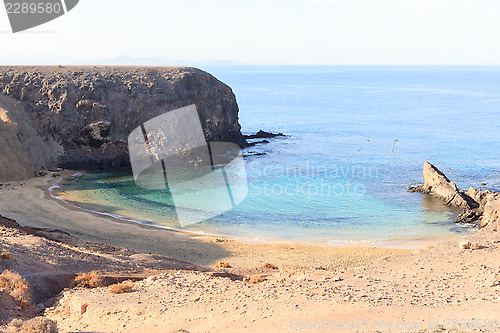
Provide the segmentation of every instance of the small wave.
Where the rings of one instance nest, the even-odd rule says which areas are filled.
[[[82,207],[83,206],[76,205],[53,194],[51,190],[62,187],[54,185],[48,188],[48,192],[53,199],[63,202],[67,205],[76,209],[90,213],[104,216],[112,218],[121,221],[133,223],[165,230],[177,232],[188,232],[194,234],[201,235],[218,236],[207,233],[203,231],[195,231],[187,230],[180,228],[176,228],[155,224],[154,222],[129,218],[124,217],[119,215],[110,213],[97,211]],[[61,182],[62,178],[57,181],[57,182]]]
[[[331,239],[326,242],[330,244],[334,243],[338,243],[355,244],[374,244],[378,242],[380,242],[383,240],[354,240],[336,239]]]

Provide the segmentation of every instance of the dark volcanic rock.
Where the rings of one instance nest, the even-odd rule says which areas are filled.
[[[247,135],[243,137],[246,139],[263,139],[279,137],[286,136],[282,133],[276,133],[278,134],[262,131],[264,130],[258,130],[260,131],[253,135]]]
[[[63,67],[28,66],[24,67],[0,67],[0,98],[9,98],[15,102],[16,108],[7,110],[10,119],[18,125],[19,131],[18,138],[27,155],[39,169],[47,169],[59,166],[64,167],[92,169],[120,168],[130,166],[126,141],[129,133],[140,124],[165,112],[192,104],[196,105],[207,141],[224,141],[236,143],[243,147],[247,144],[238,124],[238,107],[232,89],[209,74],[194,68],[95,66]]]
[[[461,211],[461,212],[456,218],[455,222],[458,223],[477,223],[481,218],[483,214],[483,210],[481,209],[465,209]]]
[[[110,122],[101,120],[92,123],[86,126],[77,133],[77,136],[74,141],[81,145],[85,145],[97,148],[101,147],[106,140],[109,134],[110,134],[111,124]]]

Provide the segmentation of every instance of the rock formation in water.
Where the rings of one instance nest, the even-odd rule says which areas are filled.
[[[244,135],[245,139],[266,139],[278,137],[282,137],[286,136],[282,133],[274,133],[268,132],[261,130],[259,130],[256,134],[250,135]]]
[[[132,130],[146,121],[168,111],[192,104],[196,105],[207,141],[220,141],[233,142],[243,146],[247,143],[240,131],[236,99],[231,89],[211,75],[198,69],[190,68],[103,66],[66,67],[25,66],[21,67],[0,67],[0,163],[0,180],[20,180],[36,175],[37,171],[57,167],[80,169],[116,169],[129,167],[127,137]]]
[[[423,169],[424,184],[420,185],[413,185],[408,188],[409,192],[417,192],[436,196],[444,201],[448,205],[460,208],[461,212],[456,219],[456,223],[477,223],[482,227],[487,225],[496,221],[500,221],[500,193],[495,193],[488,190],[475,189],[471,187],[466,192],[461,190],[433,165],[425,161]]]
[[[423,172],[424,184],[411,186],[408,190],[415,192],[420,192],[426,194],[431,194],[443,200],[448,205],[464,209],[471,209],[479,207],[478,203],[476,202],[461,190],[433,165],[427,162],[424,163]]]

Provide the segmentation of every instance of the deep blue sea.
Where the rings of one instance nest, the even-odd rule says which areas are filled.
[[[243,150],[249,189],[248,197],[234,209],[207,221],[190,226],[187,230],[262,239],[304,240],[322,242],[366,242],[444,237],[469,232],[468,228],[453,223],[456,211],[443,206],[439,201],[406,190],[409,185],[422,182],[422,168],[425,161],[433,163],[460,187],[466,189],[470,186],[500,190],[500,67],[297,67],[211,67],[203,68],[231,87],[236,95],[240,110],[240,121],[243,134],[252,134],[261,129],[287,135]],[[62,187],[59,191],[86,193],[86,208],[178,229],[169,196],[165,192],[138,189],[129,174],[103,174],[86,174],[78,183]]]

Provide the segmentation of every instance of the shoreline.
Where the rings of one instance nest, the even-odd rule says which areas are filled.
[[[341,246],[313,244],[294,242],[242,241],[220,236],[204,235],[169,230],[115,219],[90,213],[77,208],[70,209],[58,200],[46,197],[43,187],[49,188],[53,182],[52,173],[40,178],[36,178],[21,182],[15,182],[3,185],[0,189],[0,214],[16,221],[21,225],[54,230],[61,230],[81,240],[105,243],[132,249],[138,252],[163,255],[197,265],[213,267],[219,260],[229,262],[233,267],[248,268],[260,267],[267,262],[278,265],[306,266],[310,267],[319,266],[339,269],[369,265],[390,257],[412,253],[416,248],[390,248],[351,244]]]
[[[38,178],[0,188],[0,212],[20,224],[68,231],[71,236],[55,231],[43,230],[28,234],[1,227],[1,245],[13,255],[12,269],[27,277],[35,278],[39,291],[57,275],[62,287],[54,291],[58,299],[43,309],[43,318],[53,320],[62,331],[86,330],[91,331],[155,332],[161,327],[171,330],[208,331],[239,330],[253,332],[294,330],[293,322],[322,322],[327,318],[340,323],[356,319],[376,323],[417,323],[414,331],[436,332],[438,323],[445,323],[457,318],[470,322],[478,318],[477,330],[484,328],[483,319],[495,323],[493,331],[499,331],[500,261],[500,234],[496,231],[497,223],[466,240],[480,245],[474,249],[464,249],[458,241],[443,242],[420,250],[389,249],[365,246],[324,246],[293,243],[287,244],[240,242],[142,228],[133,223],[126,224],[81,211],[67,209],[54,200],[48,200],[40,187],[47,179]],[[107,284],[93,289],[80,287],[64,289],[78,273],[96,270],[103,278],[114,281],[126,281],[133,289],[118,295],[110,294]],[[214,262],[225,261],[232,267],[214,269]],[[370,326],[360,325],[355,331],[373,331]],[[468,327],[459,327],[465,331],[477,331]],[[30,317],[30,312],[18,313]]]
[[[221,238],[241,242],[250,242],[262,244],[268,243],[273,244],[297,244],[325,246],[361,246],[394,249],[422,249],[447,241],[457,240],[475,234],[477,230],[471,234],[442,237],[444,236],[438,236],[430,238],[408,238],[377,240],[330,240],[320,241],[312,239],[284,239],[268,237],[258,237],[238,235],[228,235],[202,231],[193,231],[180,229],[159,225],[152,222],[136,219],[105,212],[101,212],[83,207],[74,201],[61,198],[56,195],[52,194],[51,189],[60,187],[57,184],[81,172],[76,170],[65,170],[60,172],[61,175],[51,179],[47,174],[47,183],[38,187],[44,192],[46,200],[53,200],[69,210],[86,212],[98,217],[108,218],[117,223],[132,224],[146,229],[170,232],[176,234],[195,236],[203,236],[215,238]]]
[[[498,222],[467,238],[478,246],[466,250],[458,240],[444,241],[419,250],[385,248],[370,246],[344,246],[292,243],[248,242],[182,233],[117,221],[77,209],[67,209],[59,200],[47,198],[43,190],[54,177],[48,175],[42,178],[0,186],[0,214],[17,221],[19,225],[49,229],[27,234],[0,227],[2,245],[15,259],[11,264],[21,275],[38,279],[36,291],[53,280],[55,272],[62,285],[57,291],[54,302],[43,308],[43,319],[54,320],[60,330],[156,332],[161,327],[169,330],[210,331],[239,330],[253,332],[294,330],[294,323],[322,322],[326,319],[342,323],[358,319],[368,323],[410,323],[418,331],[434,332],[443,324],[457,318],[469,322],[479,319],[475,327],[458,327],[465,331],[476,331],[485,327],[483,321],[495,323],[488,331],[499,331],[500,261],[500,235],[497,231]],[[104,278],[127,283],[133,290],[120,294],[110,294],[110,286],[66,288],[76,274],[95,270]],[[355,329],[361,332],[373,332],[372,327],[363,324]],[[214,268],[214,263],[226,261],[231,267]],[[18,314],[30,318],[30,313],[19,309]],[[70,236],[53,230],[68,232]]]

